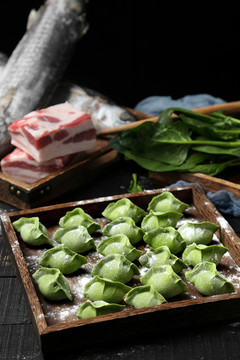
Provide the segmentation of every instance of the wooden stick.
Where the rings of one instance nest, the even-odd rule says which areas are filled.
[[[198,108],[191,110],[193,111],[204,114],[209,114],[216,111],[225,111],[225,113],[234,114],[240,112],[240,101],[234,101],[236,102],[231,102],[220,104],[204,107]],[[97,136],[104,136],[118,133],[138,126],[144,122],[149,121],[155,122],[158,120],[158,116],[154,116],[156,117],[148,117],[144,119],[124,124],[113,128],[109,128],[100,130],[97,132]]]

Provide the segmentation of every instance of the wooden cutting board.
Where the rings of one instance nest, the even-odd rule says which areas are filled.
[[[14,206],[20,209],[28,209],[40,206],[48,203],[69,191],[72,191],[91,181],[101,174],[107,167],[118,160],[118,154],[108,146],[108,140],[104,139],[97,139],[97,145],[95,149],[90,151],[85,152],[82,158],[74,163],[67,166],[60,170],[54,172],[50,175],[32,184],[27,184],[23,182],[6,176],[0,171],[0,201],[1,201]]]

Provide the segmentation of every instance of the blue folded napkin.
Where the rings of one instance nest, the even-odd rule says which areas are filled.
[[[213,96],[209,94],[197,94],[195,95],[187,95],[181,98],[175,100],[170,96],[151,96],[146,98],[142,100],[136,105],[134,109],[141,112],[154,116],[158,116],[164,109],[171,107],[179,107],[187,109],[192,109],[214,105],[219,104],[227,102],[220,98]]]
[[[220,190],[214,193],[210,192],[205,192],[205,191],[201,185],[197,183],[191,183],[181,180],[180,180],[174,184],[172,184],[168,187],[184,186],[191,185],[198,185],[206,195],[209,199],[215,206],[221,214],[226,215],[230,215],[234,217],[240,217],[240,202],[235,196],[235,195],[230,192],[226,190]]]

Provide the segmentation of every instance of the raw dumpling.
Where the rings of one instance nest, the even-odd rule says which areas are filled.
[[[219,227],[219,226],[213,223],[205,221],[206,222],[196,223],[187,222],[178,228],[178,232],[181,234],[182,238],[186,241],[187,245],[194,243],[199,244],[203,244],[207,245],[208,244],[212,241],[213,237],[214,234]]]
[[[189,206],[189,205],[183,202],[182,202],[178,199],[170,192],[166,191],[154,197],[153,197],[148,206],[148,211],[153,210],[151,211],[157,212],[161,212],[172,211],[181,212],[181,213],[186,210]]]
[[[232,283],[228,281],[223,277],[219,274],[216,268],[216,264],[207,261],[203,261],[194,267],[193,270],[187,271],[185,274],[187,280],[193,284],[200,293],[207,296],[220,294],[234,292],[234,287]]]
[[[101,241],[97,247],[97,252],[105,256],[107,255],[114,254],[121,254],[125,256],[129,261],[133,261],[138,258],[142,255],[141,251],[136,249],[130,242],[127,236],[123,234],[119,234],[108,237],[102,240]]]
[[[98,275],[99,277],[109,279],[113,281],[118,281],[123,283],[127,283],[135,275],[139,275],[140,271],[136,265],[128,260],[125,256],[117,254],[113,255],[108,255],[102,258],[99,262],[95,264],[92,271],[92,275]]]
[[[133,219],[135,223],[137,223],[142,220],[146,213],[145,211],[133,203],[130,199],[126,198],[124,198],[109,204],[102,213],[102,215],[111,221],[118,219],[120,217],[129,217]]]
[[[209,245],[209,246],[202,244],[198,244],[194,243],[187,246],[182,255],[182,258],[185,263],[190,266],[194,266],[201,262],[206,261],[216,263],[214,264],[218,265],[222,257],[228,250],[226,247],[217,245]]]
[[[68,280],[64,276],[59,269],[51,268],[40,268],[33,274],[33,278],[38,285],[40,291],[44,297],[50,300],[62,300],[67,299],[72,300],[72,296],[69,285]]]
[[[151,285],[145,285],[141,286],[138,286],[134,288],[131,289],[127,294],[124,300],[127,304],[132,306],[136,308],[140,308],[159,305],[167,302],[164,297],[155,290],[154,289]]]
[[[96,249],[96,247],[93,239],[85,227],[80,225],[80,226],[67,227],[67,228],[57,230],[54,235],[54,239],[59,243],[61,243],[65,245],[65,246],[78,253],[82,253],[87,251],[91,249]]]
[[[116,220],[112,221],[112,222],[105,225],[103,229],[103,235],[110,237],[111,236],[118,234],[125,234],[128,238],[132,245],[138,242],[143,238],[144,232],[142,229],[135,224],[134,220],[129,217],[121,217]]]
[[[109,303],[118,303],[122,301],[124,294],[128,292],[131,288],[123,283],[102,278],[96,275],[96,276],[85,285],[84,292],[84,296],[89,299],[93,301],[101,300],[105,301]]]
[[[157,229],[160,227],[167,227],[172,226],[170,227],[175,227],[178,221],[183,215],[182,213],[174,211],[167,211],[163,213],[159,212],[155,212],[151,210],[150,210],[149,214],[145,216],[141,224],[141,228],[146,232]]]
[[[86,300],[80,307],[77,313],[77,317],[80,319],[85,319],[102,315],[118,312],[123,310],[125,306],[123,305],[117,304],[113,304],[115,303],[110,304],[104,301],[98,300],[100,301],[95,301],[93,302],[89,300]]]
[[[83,256],[69,249],[69,248],[62,244],[59,245],[46,251],[42,256],[39,261],[39,265],[46,267],[57,268],[64,274],[69,274],[74,272],[78,270],[82,265],[87,263],[87,259]]]
[[[48,244],[52,246],[52,242],[49,238],[48,233],[46,227],[42,224],[41,223],[38,217],[33,217],[29,218],[25,217],[21,217],[21,218],[17,220],[12,224],[15,230],[19,232],[23,241],[28,244],[34,246],[39,246],[44,244]]]
[[[69,227],[78,226],[80,225],[85,227],[88,231],[89,234],[91,234],[101,229],[101,228],[100,224],[94,221],[94,219],[81,208],[76,208],[73,210],[69,211],[64,215],[66,216],[61,217],[59,221],[59,226],[65,228]]]
[[[150,250],[139,258],[139,262],[144,266],[148,268],[150,268],[153,266],[166,265],[170,265],[173,269],[175,273],[179,273],[183,269],[188,267],[181,259],[176,256],[172,254],[167,246],[161,246],[157,248],[156,249],[150,248]]]
[[[188,292],[188,287],[180,277],[175,273],[170,265],[163,265],[161,266],[154,266],[149,269],[140,279],[141,283],[145,285],[152,285],[153,288],[165,298],[170,298],[178,295],[184,292]]]
[[[167,227],[163,228],[159,228],[148,232],[144,235],[143,240],[154,249],[158,248],[160,246],[167,246],[172,254],[176,254],[182,251],[186,247],[186,243],[179,232],[174,228],[172,227]]]

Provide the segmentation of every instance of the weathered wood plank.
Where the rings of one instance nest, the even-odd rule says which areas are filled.
[[[13,324],[0,325],[0,356],[1,360],[14,360],[18,359],[21,360],[25,359],[43,360],[43,356],[35,334],[33,330],[33,326],[31,323],[27,324],[25,323],[23,324],[11,325]]]
[[[14,276],[16,275],[11,258],[8,252],[1,236],[0,237],[0,277],[9,277]]]
[[[16,277],[12,278],[0,278],[0,324],[12,324],[29,323],[31,320],[30,315],[28,311],[26,303],[21,287],[17,278]]]

